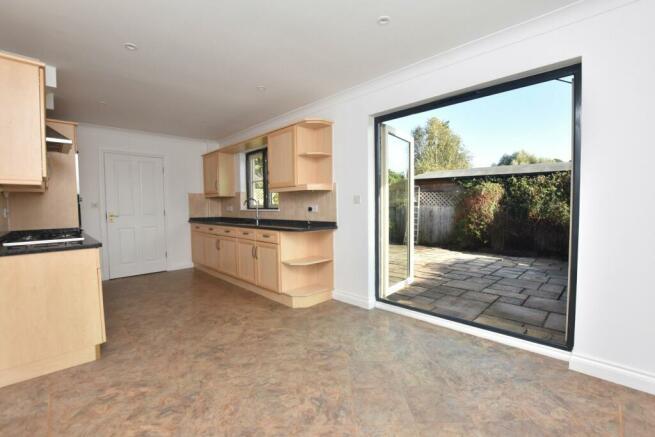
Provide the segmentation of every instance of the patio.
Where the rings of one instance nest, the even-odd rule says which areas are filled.
[[[439,315],[445,315],[529,336],[553,343],[565,344],[568,268],[567,262],[554,259],[504,256],[491,254],[459,252],[435,247],[416,246],[414,256],[414,283],[389,296],[389,300]],[[404,246],[390,246],[390,279],[401,276],[406,254]]]

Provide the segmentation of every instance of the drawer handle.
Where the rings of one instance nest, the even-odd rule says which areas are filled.
[[[215,229],[211,227],[210,226],[209,231],[213,231]]]
[[[265,238],[270,238],[272,237],[268,234],[262,234],[262,237]]]
[[[232,231],[228,230],[223,231],[226,233],[230,233]]]
[[[248,235],[251,233],[247,232],[242,232],[243,235]]]
[[[200,229],[200,226],[196,225],[195,228],[196,229]]]

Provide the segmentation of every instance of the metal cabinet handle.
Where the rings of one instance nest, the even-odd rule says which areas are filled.
[[[262,234],[262,237],[265,238],[270,238],[270,235],[268,234]]]
[[[229,233],[232,231],[228,230],[224,230],[225,233]]]
[[[215,241],[215,245],[216,249],[220,251],[220,240],[216,239]]]
[[[254,252],[254,258],[257,259],[258,259],[258,248],[257,246],[253,246]]]
[[[210,226],[209,231],[213,231],[215,229],[211,227]]]
[[[251,255],[254,259],[256,255],[255,254],[255,246],[252,246],[251,251]]]

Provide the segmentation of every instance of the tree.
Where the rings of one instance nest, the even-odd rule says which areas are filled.
[[[550,159],[546,158],[538,157],[524,150],[520,150],[511,154],[504,154],[496,165],[499,166],[516,165],[529,164],[544,163],[563,162],[558,159]]]
[[[421,174],[429,171],[454,169],[469,168],[471,159],[470,155],[462,143],[461,138],[451,130],[448,121],[443,121],[435,117],[433,117],[427,120],[425,127],[418,126],[411,132],[414,138],[415,174]]]

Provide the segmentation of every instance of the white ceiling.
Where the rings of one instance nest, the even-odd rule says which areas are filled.
[[[199,138],[219,138],[272,117],[419,60],[574,2],[570,0],[242,0],[2,0],[0,18],[0,49],[38,58],[58,68],[55,116],[64,119]],[[376,24],[379,15],[389,15],[392,22],[384,27]],[[122,46],[127,41],[138,45],[138,51],[129,52]],[[256,85],[266,85],[266,92],[257,92]]]

